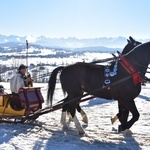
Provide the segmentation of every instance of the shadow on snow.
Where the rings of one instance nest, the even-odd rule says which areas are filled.
[[[115,100],[108,100],[100,98],[94,98],[90,100],[89,99],[88,104],[83,105],[85,104],[81,105],[84,107],[87,107],[97,105],[108,103],[117,101]]]
[[[143,95],[139,95],[138,97],[147,101],[150,101],[150,97],[148,97]]]

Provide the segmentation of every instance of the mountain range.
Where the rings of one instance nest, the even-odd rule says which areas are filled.
[[[99,46],[111,48],[122,48],[126,45],[127,41],[127,38],[119,36],[120,37],[114,37],[116,38],[111,37],[107,38],[108,37],[92,38],[82,39],[78,39],[74,37],[64,38],[48,38],[44,36],[36,37],[30,36],[30,35],[22,37],[21,36],[13,35],[8,36],[0,34],[0,45],[3,46],[1,45],[7,46],[11,45],[11,46],[15,43],[21,44],[19,43],[25,44],[26,40],[28,40],[29,44],[34,44],[51,47],[60,48],[67,48],[72,49],[77,48],[94,47],[99,47]],[[144,40],[140,40],[141,42],[148,41],[148,38],[146,41],[146,39]]]

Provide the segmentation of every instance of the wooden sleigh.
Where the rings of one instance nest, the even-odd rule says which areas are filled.
[[[25,87],[19,89],[19,93],[17,94],[12,94],[0,93],[0,122],[23,122],[27,120],[27,116],[31,115],[32,114],[40,109],[42,109],[42,104],[44,101],[43,97],[41,93],[41,88],[39,87]],[[36,119],[35,117],[34,119]]]

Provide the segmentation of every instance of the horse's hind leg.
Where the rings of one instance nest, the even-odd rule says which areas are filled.
[[[67,111],[67,115],[69,122],[73,121],[72,117],[69,111]]]
[[[68,127],[67,123],[66,122],[66,111],[62,111],[61,118],[61,124],[63,125],[63,129],[67,129]]]
[[[82,121],[87,124],[88,124],[88,118],[86,114],[83,110],[83,108],[82,110],[79,104],[77,104],[77,108],[76,106],[78,112],[80,113],[82,117]]]
[[[77,129],[78,129],[79,134],[82,134],[80,135],[85,134],[85,132],[81,126],[76,116],[77,115],[74,115],[73,120]]]
[[[83,110],[83,108],[82,110],[79,104],[77,104],[76,108],[79,113],[81,114],[82,120],[84,123],[88,124],[88,118],[86,114]],[[73,121],[72,117],[69,111],[67,111],[67,115],[70,122]]]
[[[60,121],[63,126],[63,129],[67,129],[68,127],[67,123],[66,122],[66,118],[68,107],[68,105],[63,105],[62,109],[61,120]],[[67,97],[66,97],[65,101],[69,98]]]
[[[76,108],[76,103],[70,103],[72,104],[63,105],[63,107],[61,117],[61,124],[63,125],[63,129],[68,129],[68,126],[66,122],[66,116],[67,112],[70,112],[72,119],[75,124],[75,125],[78,130],[79,134],[84,134],[85,133],[78,120],[75,114]]]
[[[78,118],[76,116],[75,111],[76,107],[73,107],[77,104],[73,103],[75,104],[71,104],[69,107],[69,111],[71,115],[77,129],[80,135],[81,134],[85,134],[85,133],[79,122]]]

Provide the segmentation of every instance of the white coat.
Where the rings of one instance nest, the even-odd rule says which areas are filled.
[[[10,89],[12,93],[18,93],[20,88],[23,87],[25,87],[24,79],[20,73],[16,73],[10,80]]]

